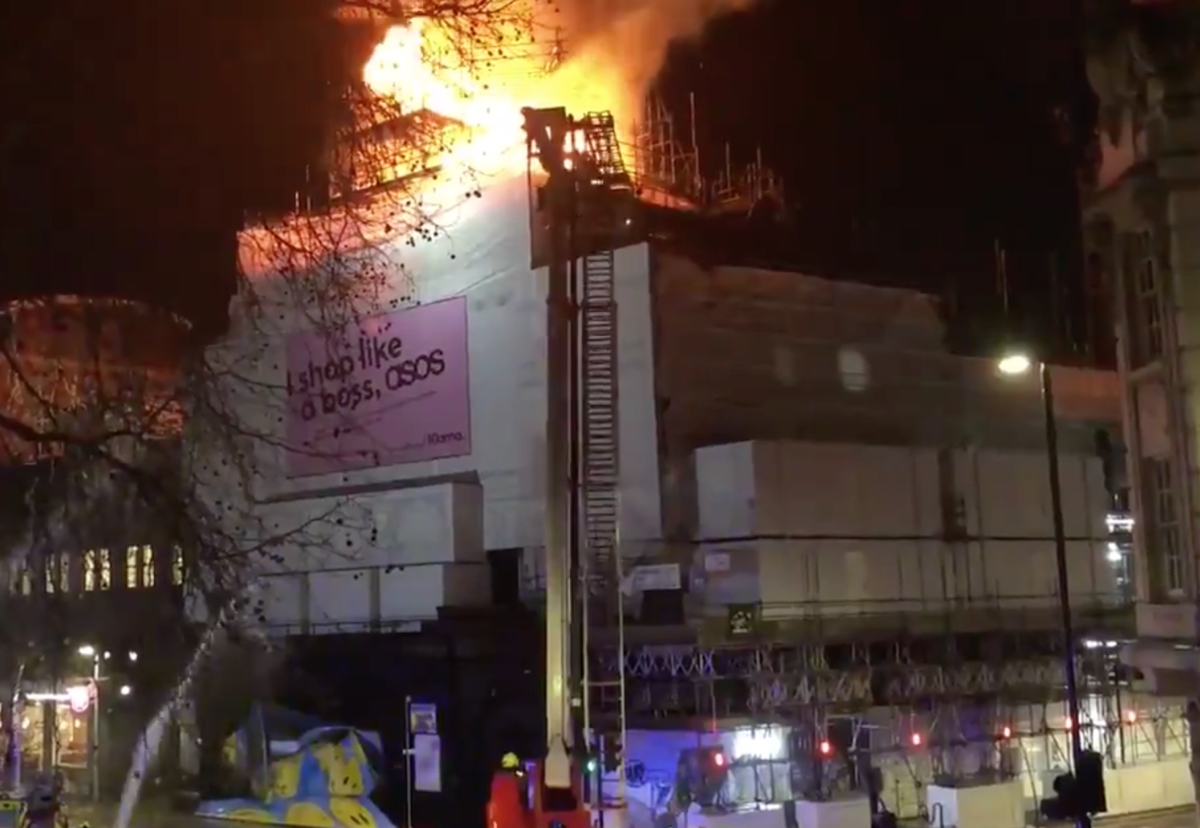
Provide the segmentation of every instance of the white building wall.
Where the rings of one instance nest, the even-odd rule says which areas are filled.
[[[281,559],[263,561],[260,593],[265,615],[273,624],[296,630],[339,631],[431,618],[442,605],[480,605],[490,600],[490,580],[482,539],[482,488],[478,484],[449,483],[393,491],[351,499],[329,497],[283,502],[264,507],[272,524],[284,529],[314,515],[329,515],[310,529],[294,532]]]
[[[699,523],[694,584],[708,594],[710,604],[762,602],[765,618],[944,609],[964,601],[1013,608],[1054,607],[1057,593],[1048,477],[1045,453],[961,449],[950,453],[951,470],[936,449],[785,441],[757,441],[700,449],[696,454]],[[1106,495],[1100,461],[1094,457],[1062,454],[1060,464],[1071,593],[1079,601],[1117,601],[1114,572],[1107,560]],[[944,539],[943,491],[953,492],[960,530],[955,540]]]
[[[215,362],[236,368],[237,377],[225,383],[235,413],[259,439],[246,441],[244,451],[253,457],[252,494],[240,496],[233,488],[234,478],[206,458],[214,502],[248,497],[263,504],[229,518],[247,538],[291,535],[269,566],[269,621],[293,625],[299,619],[328,624],[429,617],[442,604],[485,602],[488,595],[484,549],[535,548],[542,544],[545,441],[545,270],[530,269],[528,198],[524,179],[489,188],[482,196],[444,214],[445,234],[412,247],[401,242],[371,269],[389,274],[381,289],[362,304],[361,315],[466,296],[471,435],[471,451],[463,456],[289,479],[286,393],[286,336],[313,328],[311,297],[286,288],[287,280],[263,276],[254,287],[256,304],[235,300],[231,335],[211,351]],[[660,536],[647,246],[637,245],[616,251],[620,385],[621,472],[621,535],[629,541]],[[428,503],[436,514],[420,512],[417,503]],[[403,316],[393,324],[402,334]]]
[[[998,382],[991,363],[958,359],[944,352],[936,309],[930,297],[785,273],[722,267],[709,270],[641,244],[617,250],[621,455],[621,535],[626,556],[641,561],[688,559],[661,548],[660,541],[712,537],[736,551],[739,524],[803,520],[791,513],[747,518],[746,488],[724,481],[733,502],[720,501],[712,491],[695,499],[695,475],[688,468],[694,447],[763,437],[927,445],[954,443],[961,434],[978,435],[982,444],[1006,429],[1040,435],[1040,407],[1034,382]],[[378,521],[397,523],[384,492],[460,482],[479,485],[478,515],[461,518],[481,524],[481,550],[522,548],[528,585],[540,582],[543,527],[545,271],[530,270],[528,199],[524,180],[497,185],[445,215],[446,234],[412,247],[401,243],[362,270],[387,277],[364,288],[360,314],[465,296],[471,451],[462,456],[288,479],[287,474],[286,336],[312,328],[312,297],[291,289],[297,282],[258,276],[252,304],[244,295],[234,305],[230,337],[212,350],[213,361],[234,367],[238,376],[225,384],[233,411],[259,439],[240,440],[238,451],[253,459],[250,492],[236,492],[237,479],[200,438],[194,443],[200,474],[209,476],[215,511],[225,515],[232,534],[249,539],[279,537],[337,508],[369,512],[356,530],[371,535]],[[996,540],[963,544],[947,576],[937,538],[940,503],[928,456],[896,449],[895,471],[866,477],[847,501],[887,510],[870,518],[882,527],[860,535],[808,536],[803,566],[787,576],[804,582],[797,595],[820,592],[826,601],[858,601],[878,591],[872,583],[895,569],[898,601],[922,602],[936,586],[948,595],[975,596],[1017,589],[988,584],[984,560],[998,549]],[[1056,372],[1066,445],[1072,423],[1114,420],[1108,377],[1097,372]],[[430,591],[411,573],[385,591],[412,596],[385,614],[393,619],[431,612],[449,588]],[[292,549],[281,566],[299,571],[353,569],[359,563],[311,561]],[[705,579],[711,589],[737,596],[737,569]],[[829,478],[856,474],[837,467],[839,449],[833,443],[820,457]],[[309,578],[302,604],[313,620],[325,604]],[[770,460],[760,458],[729,473],[762,475]],[[1031,467],[1031,483],[1013,484],[1028,499],[1045,474]],[[227,505],[238,500],[284,505],[233,511]],[[799,540],[758,538],[756,549],[780,543],[790,549]],[[389,560],[370,564],[414,566],[394,549]],[[479,588],[455,587],[465,601],[480,600]],[[695,526],[696,511],[725,528]],[[1035,592],[1039,568],[1022,570]],[[448,556],[429,565],[468,565]],[[782,481],[800,473],[789,469],[772,472]],[[667,461],[660,496],[660,456]],[[903,490],[906,514],[892,493]],[[851,507],[838,504],[826,522]],[[255,526],[270,512],[274,526]],[[877,565],[877,557],[904,563]],[[833,576],[833,557],[844,570]],[[385,613],[380,602],[367,613]]]

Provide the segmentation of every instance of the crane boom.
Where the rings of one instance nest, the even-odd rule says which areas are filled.
[[[532,800],[524,804],[520,776],[502,771],[494,777],[488,813],[490,828],[587,828],[591,821],[584,793],[582,757],[587,740],[585,698],[588,686],[588,626],[595,606],[603,619],[616,618],[619,641],[622,637],[621,570],[618,539],[617,340],[614,250],[629,219],[619,220],[620,206],[632,203],[634,190],[621,161],[611,114],[594,112],[575,120],[562,108],[523,110],[530,163],[531,212],[545,215],[547,232],[546,341],[547,388],[544,513],[546,592],[546,756],[536,767]],[[617,690],[621,741],[624,729],[624,683],[620,674],[617,681],[596,683],[596,689]],[[537,160],[546,181],[534,190],[533,161]],[[603,807],[596,776],[592,800]]]
[[[568,517],[571,501],[577,496],[576,483],[570,476],[569,449],[575,425],[569,390],[571,383],[570,345],[575,327],[575,309],[569,295],[570,227],[552,220],[549,231],[549,260],[546,291],[547,317],[546,356],[547,373],[545,531],[546,602],[546,723],[547,753],[543,772],[547,788],[563,790],[572,786],[571,751],[573,740],[572,702],[578,697],[570,674],[574,649],[572,615],[574,591],[571,576],[575,550],[571,550]],[[552,215],[568,211],[573,192],[573,178],[563,153],[570,140],[570,119],[564,110],[524,110],[531,159],[537,157],[548,179],[541,192]]]

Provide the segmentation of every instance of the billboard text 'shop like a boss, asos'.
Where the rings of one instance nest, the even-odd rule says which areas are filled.
[[[466,298],[461,297],[363,319],[329,335],[302,333],[288,337],[287,383],[288,404],[287,443],[289,450],[288,477],[299,477],[468,455],[471,447]]]

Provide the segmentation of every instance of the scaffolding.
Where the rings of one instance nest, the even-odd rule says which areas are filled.
[[[320,163],[309,166],[305,188],[295,194],[294,213],[320,213],[351,202],[366,201],[390,191],[407,191],[444,174],[444,159],[455,145],[469,139],[470,128],[444,113],[429,109],[403,111],[395,102],[361,84],[352,84],[345,93],[345,122],[332,125],[328,149]],[[568,55],[563,29],[540,18],[533,3],[502,4],[468,20],[446,15],[436,19],[439,34],[435,43],[422,45],[422,61],[447,77],[460,78],[469,87],[459,90],[464,98],[472,94],[471,84],[493,88],[551,74]],[[369,25],[374,27],[414,25],[391,0],[342,0],[335,9],[335,17],[345,25]]]
[[[740,165],[733,162],[731,146],[726,142],[719,164],[702,165],[697,129],[696,95],[690,94],[688,130],[677,130],[674,117],[660,97],[652,95],[646,97],[641,118],[633,126],[632,165],[640,196],[644,202],[668,208],[697,210],[713,213],[748,213],[768,199],[781,207],[784,202],[783,181],[765,162],[759,149],[752,162]]]
[[[13,301],[0,308],[0,407],[34,434],[88,433],[102,426],[128,428],[133,416],[146,437],[166,437],[179,433],[183,414],[170,398],[178,376],[171,359],[179,353],[190,325],[180,317],[136,302],[68,296]],[[61,455],[65,448],[61,441],[45,439],[26,440],[12,429],[0,434],[0,455],[26,463]]]
[[[937,617],[887,613],[883,625],[868,615],[773,625],[759,621],[752,634],[739,641],[709,622],[701,623],[695,643],[653,643],[647,631],[631,627],[623,666],[627,679],[627,712],[630,729],[734,733],[745,742],[774,747],[732,755],[725,807],[753,807],[800,797],[822,799],[873,787],[885,807],[902,818],[926,816],[923,789],[929,785],[1020,779],[1030,803],[1043,794],[1047,779],[1069,767],[1071,751],[1061,640],[1043,616],[1024,617],[1015,608],[998,615],[992,631],[964,632],[955,627],[956,608],[948,607]],[[1119,643],[1134,634],[1130,606],[1095,605],[1075,608],[1082,639],[1076,669],[1080,681],[1083,743],[1101,753],[1112,768],[1187,757],[1189,746],[1185,702],[1144,694],[1118,662]],[[772,609],[757,607],[759,620]]]

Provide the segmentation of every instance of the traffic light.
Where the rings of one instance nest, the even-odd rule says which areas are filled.
[[[1040,812],[1049,820],[1076,820],[1079,816],[1103,813],[1107,808],[1103,771],[1103,760],[1098,752],[1089,750],[1082,753],[1077,762],[1077,774],[1067,773],[1061,774],[1054,779],[1053,786],[1055,796],[1044,798],[1040,804]]]

